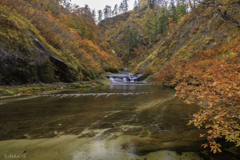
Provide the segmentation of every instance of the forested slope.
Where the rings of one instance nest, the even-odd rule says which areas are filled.
[[[139,56],[138,54],[134,52],[134,48],[138,45],[138,49],[142,48],[146,48],[143,46],[138,44],[142,44],[147,43],[146,41],[146,37],[144,37],[144,28],[142,27],[144,12],[145,9],[146,11],[146,7],[144,7],[140,10],[136,11],[130,11],[116,16],[111,18],[107,18],[99,23],[99,26],[101,30],[104,34],[107,41],[112,47],[118,56],[126,63],[125,65],[129,63],[137,57]]]
[[[210,7],[206,8],[200,6],[190,14],[184,15],[178,23],[171,28],[168,29],[168,34],[161,37],[159,42],[155,45],[149,56],[140,63],[135,65],[134,70],[136,72],[141,72],[145,70],[151,73],[156,73],[154,77],[156,81],[166,85],[176,85],[183,76],[184,72],[187,68],[180,69],[188,63],[193,63],[197,66],[202,69],[200,66],[205,64],[195,64],[200,63],[200,59],[216,60],[220,61],[225,60],[231,56],[231,54],[238,54],[239,36],[239,31],[237,25],[229,21],[223,19],[220,14],[216,13],[215,9]],[[178,82],[172,81],[175,77]],[[236,19],[239,19],[240,17],[236,14]],[[176,70],[175,72],[174,67]]]
[[[215,152],[221,152],[221,145],[217,143],[217,138],[225,138],[227,141],[235,143],[236,147],[240,145],[240,124],[240,57],[240,8],[240,1],[230,0],[223,1],[217,0],[206,1],[201,2],[193,1],[189,1],[189,3],[178,4],[176,7],[174,3],[160,5],[155,8],[149,6],[144,12],[140,13],[133,11],[127,20],[123,22],[115,22],[115,24],[104,22],[110,29],[104,30],[104,34],[108,38],[110,42],[119,39],[114,44],[122,43],[125,50],[121,51],[112,44],[113,49],[119,51],[124,62],[130,70],[136,73],[143,73],[149,76],[148,81],[153,83],[175,87],[176,91],[176,95],[184,99],[186,103],[203,103],[204,109],[194,115],[188,124],[193,124],[199,128],[204,127],[209,129],[208,135],[199,135],[202,137],[206,136],[209,142],[208,144],[204,144],[203,147],[210,146],[211,151]],[[129,29],[134,32],[137,42],[135,45],[130,45],[132,41],[128,41]],[[139,19],[135,18],[139,15]]]
[[[117,58],[103,38],[94,20],[89,8],[80,8],[77,6],[73,6],[67,1],[41,0],[0,0],[0,84],[20,84],[34,82],[51,82],[60,81],[69,82],[81,80],[88,80],[97,78],[99,74],[105,71],[117,72],[121,64],[121,60]]]
[[[172,60],[172,63],[187,62],[191,60],[196,56],[204,51],[228,46],[229,50],[226,48],[220,53],[222,57],[228,57],[231,48],[237,47],[228,44],[232,43],[237,44],[239,32],[238,25],[229,19],[229,20],[224,19],[220,13],[216,12],[215,8],[206,4],[200,4],[194,7],[196,8],[187,14],[186,7],[187,2],[181,1],[176,5],[172,4],[165,6],[154,7],[151,9],[146,6],[140,9],[136,9],[114,17],[105,19],[99,23],[99,27],[112,47],[121,58],[125,64],[135,73],[139,72],[153,75],[157,72],[164,66],[168,65]],[[239,4],[234,4],[228,8],[228,12],[234,20],[239,21]],[[146,16],[151,14],[150,19]],[[145,25],[146,21],[149,25]]]

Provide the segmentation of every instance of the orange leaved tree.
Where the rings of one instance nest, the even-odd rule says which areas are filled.
[[[212,60],[211,66],[205,70],[204,69],[188,68],[188,69],[183,76],[184,77],[184,81],[177,85],[176,90],[177,90],[176,94],[180,97],[185,99],[185,102],[189,104],[197,102],[202,103],[203,101],[208,102],[205,109],[203,109],[199,112],[193,115],[194,119],[189,122],[189,124],[193,124],[199,128],[205,124],[205,128],[211,129],[208,132],[209,136],[207,138],[210,144],[205,144],[202,146],[206,147],[210,145],[212,151],[215,153],[220,150],[221,145],[215,142],[214,138],[221,138],[225,137],[227,141],[236,143],[237,146],[240,146],[240,128],[239,124],[240,116],[240,59],[235,53],[230,53],[232,56],[224,61],[216,61]],[[193,85],[189,84],[186,80],[193,77],[195,77],[198,83],[197,85]]]

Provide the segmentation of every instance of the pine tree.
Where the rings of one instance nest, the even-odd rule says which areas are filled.
[[[98,21],[100,22],[102,19],[103,13],[102,15],[102,10],[98,10]]]
[[[176,9],[177,18],[178,22],[181,18],[182,17],[184,17],[182,16],[186,14],[186,7],[185,0],[181,0],[179,1],[178,1]]]
[[[174,3],[174,0],[171,0],[170,7],[170,18],[172,18],[171,23],[176,23],[178,18],[177,17],[177,12],[176,7]]]
[[[126,12],[128,11],[128,1],[130,0],[123,0],[122,4],[123,2],[123,11]]]
[[[130,30],[129,27],[126,31],[125,42],[125,46],[127,47],[128,53],[129,54],[133,48],[133,47],[137,45],[138,41],[137,33],[131,28]]]
[[[92,11],[92,16],[95,22],[96,20],[96,13],[95,9],[93,10]]]
[[[114,8],[114,14],[115,16],[118,15],[118,5],[116,4]]]
[[[108,11],[108,17],[112,17],[112,11],[111,6],[107,5]]]
[[[167,29],[169,25],[168,14],[168,10],[164,7],[160,7],[158,10],[158,12],[156,18],[156,28],[157,26],[156,30],[157,34],[161,34],[165,32]]]
[[[149,37],[149,44],[151,43],[151,39],[153,35],[154,31],[154,15],[152,11],[149,6],[148,6],[147,10],[143,13],[145,13],[144,15],[144,19],[143,26],[145,29],[145,35]]]
[[[86,4],[84,8],[84,9],[85,14],[89,14],[87,13],[91,12],[91,10],[87,4]]]
[[[119,9],[119,13],[121,14],[123,12],[124,8],[123,2],[121,2]]]
[[[106,5],[103,11],[104,15],[104,19],[108,18],[109,15],[108,10],[109,12],[108,8],[108,5]]]
[[[156,0],[148,0],[148,4],[151,9],[153,9],[155,1]]]
[[[137,0],[135,0],[134,5],[134,9],[136,12],[138,8],[138,4]]]

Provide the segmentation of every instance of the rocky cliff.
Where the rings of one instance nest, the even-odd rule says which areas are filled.
[[[2,43],[0,43],[0,85],[5,85],[20,84],[36,82],[50,83],[56,81],[72,82],[72,81],[76,80],[73,75],[71,70],[67,64],[55,56],[36,38],[28,33],[25,33],[25,36],[32,39],[33,45],[34,48],[31,48],[31,51],[23,47],[27,44],[19,44],[19,46],[11,46],[11,49]]]

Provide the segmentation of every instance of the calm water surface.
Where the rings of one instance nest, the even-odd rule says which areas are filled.
[[[204,129],[197,129],[193,126],[186,125],[192,114],[197,112],[200,108],[196,105],[187,105],[174,96],[175,91],[171,89],[164,89],[158,86],[152,85],[110,85],[92,88],[73,90],[64,90],[60,92],[50,93],[45,93],[32,97],[25,97],[8,99],[0,102],[0,159],[3,159],[20,156],[16,159],[41,160],[176,160],[182,160],[186,159],[195,160],[202,160],[209,156],[205,154],[209,149],[205,151],[199,146],[205,142],[205,138],[199,138],[199,133],[207,133]],[[221,159],[223,154],[217,154],[214,159]],[[232,155],[228,153],[224,153],[225,158]]]

